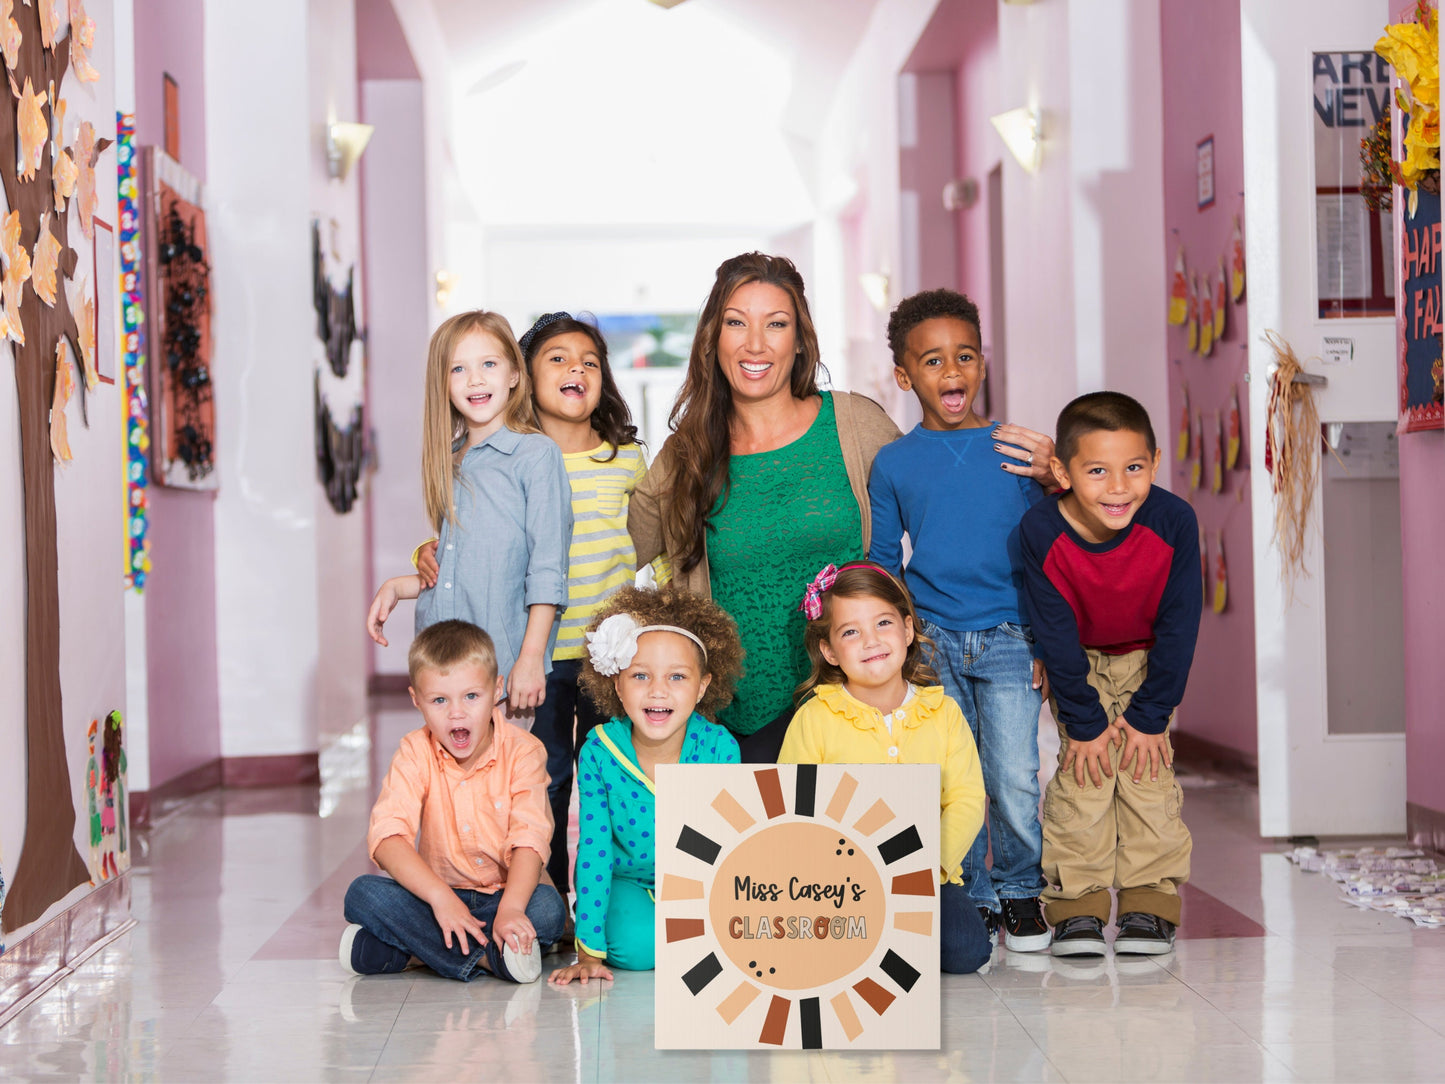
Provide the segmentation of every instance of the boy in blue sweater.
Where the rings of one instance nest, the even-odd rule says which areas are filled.
[[[1001,922],[1007,948],[1024,952],[1045,950],[1051,941],[1038,898],[1045,885],[1041,867],[1037,740],[1043,673],[1031,656],[1032,635],[1022,615],[1018,520],[1043,494],[1020,454],[999,442],[1023,434],[1037,439],[1041,462],[1053,453],[1048,438],[1014,427],[997,428],[974,409],[985,378],[978,307],[962,294],[943,289],[922,292],[902,301],[889,318],[888,335],[898,386],[916,394],[924,417],[920,425],[876,454],[869,483],[872,529],[869,559],[905,577],[929,637],[938,645],[933,662],[948,695],[958,702],[972,730],[982,764],[990,817],[963,861],[964,885],[993,933]],[[913,551],[904,572],[901,540],[906,532]],[[993,869],[986,865],[991,840]]]

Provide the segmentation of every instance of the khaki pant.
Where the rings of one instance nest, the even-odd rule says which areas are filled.
[[[1119,914],[1136,911],[1154,914],[1178,925],[1180,917],[1178,886],[1188,879],[1192,841],[1181,817],[1182,794],[1172,769],[1160,768],[1157,781],[1150,780],[1147,764],[1140,782],[1133,782],[1134,764],[1125,773],[1119,770],[1121,746],[1109,747],[1114,777],[1102,777],[1103,787],[1095,787],[1086,770],[1084,787],[1077,786],[1072,769],[1062,769],[1071,741],[1060,723],[1059,769],[1048,784],[1043,802],[1043,873],[1050,886],[1042,894],[1047,919],[1052,925],[1074,916],[1091,915],[1107,923],[1110,917],[1109,887],[1117,888]],[[1124,712],[1147,674],[1147,652],[1142,650],[1115,657],[1088,649],[1090,672],[1087,681],[1096,690],[1111,725]]]

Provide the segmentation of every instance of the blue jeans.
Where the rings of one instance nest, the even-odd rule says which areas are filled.
[[[488,972],[478,966],[485,956],[485,948],[468,937],[469,953],[462,953],[456,936],[449,950],[430,905],[387,876],[365,875],[356,878],[347,891],[344,907],[346,920],[360,925],[382,941],[417,958],[441,976],[466,981]],[[535,929],[539,945],[533,949],[540,952],[540,945],[561,940],[568,909],[561,896],[549,885],[539,884],[524,910]],[[471,890],[453,889],[475,917],[482,922],[489,939],[502,892],[487,893]]]
[[[963,881],[975,905],[999,912],[1001,899],[1036,898],[1046,885],[1041,871],[1042,833],[1039,817],[1038,732],[1042,695],[1032,687],[1032,638],[1027,627],[1008,623],[983,631],[955,632],[924,622],[925,633],[938,645],[933,662],[947,694],[957,701],[970,726],[978,748],[988,801],[988,819],[963,860]],[[993,854],[992,872],[986,865],[991,837]]]
[[[940,894],[940,968],[943,973],[968,974],[976,971],[989,961],[992,951],[992,944],[981,916],[963,886],[942,884]]]
[[[582,664],[582,659],[553,660],[552,669],[547,678],[544,703],[536,708],[531,733],[543,743],[547,752],[548,796],[554,822],[550,856],[546,869],[553,883],[565,899],[569,890],[569,857],[567,841],[576,757],[589,732],[596,726],[606,722],[606,718],[579,687],[578,678]]]

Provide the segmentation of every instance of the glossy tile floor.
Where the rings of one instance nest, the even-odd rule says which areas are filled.
[[[997,951],[986,974],[943,979],[943,1049],[935,1053],[659,1053],[652,1049],[653,976],[622,973],[613,985],[565,988],[448,982],[421,971],[359,980],[342,972],[335,959],[344,887],[367,866],[362,842],[372,793],[398,739],[415,717],[393,703],[327,750],[324,788],[216,793],[190,801],[138,840],[142,848],[132,872],[136,926],[0,1030],[0,1078],[33,1080],[292,1081],[329,1080],[679,1081],[694,1080],[1440,1081],[1445,1078],[1445,931],[1417,930],[1400,920],[1344,906],[1327,878],[1292,868],[1279,845],[1256,839],[1256,794],[1226,779],[1189,775],[1185,811],[1195,838],[1194,879],[1185,894],[1185,924],[1175,951],[1166,957],[1081,963]]]

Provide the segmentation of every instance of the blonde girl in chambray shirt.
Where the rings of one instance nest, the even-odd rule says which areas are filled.
[[[443,619],[464,619],[486,630],[494,640],[499,674],[506,675],[506,693],[511,711],[531,710],[542,703],[561,613],[567,601],[568,552],[572,533],[571,493],[559,446],[538,431],[522,355],[505,317],[480,310],[453,316],[433,334],[428,352],[423,439],[423,481],[427,512],[438,535],[439,574],[429,589],[416,574],[391,578],[380,587],[368,613],[368,633],[384,647],[383,624],[401,598],[417,598],[416,631]]]

